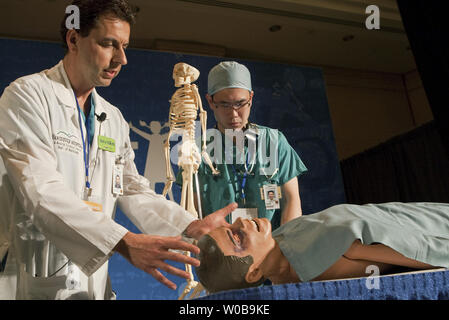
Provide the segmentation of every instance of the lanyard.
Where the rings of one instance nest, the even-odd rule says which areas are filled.
[[[88,178],[89,176],[89,153],[90,149],[89,136],[89,126],[87,123],[86,128],[87,141],[85,141],[84,136],[82,123],[81,118],[82,118],[81,113],[81,109],[78,102],[75,92],[74,92],[76,104],[77,106],[79,118],[79,122],[80,128],[83,147],[83,153],[85,170],[85,174],[86,188],[90,190],[90,183]],[[87,152],[86,149],[86,142],[87,144]]]
[[[248,163],[248,153],[247,153],[245,170],[243,174],[243,176],[241,184],[241,196],[243,200],[243,204],[247,203],[246,202],[245,190],[246,180],[248,173],[247,169]],[[234,173],[238,180],[239,180],[235,167],[233,163],[232,166]]]

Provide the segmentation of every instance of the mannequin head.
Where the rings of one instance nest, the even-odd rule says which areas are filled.
[[[250,256],[240,257],[233,255],[225,255],[215,240],[210,235],[205,235],[198,241],[198,247],[201,249],[199,258],[202,264],[195,270],[201,283],[208,291],[212,293],[225,290],[246,288],[254,286],[260,283],[248,283],[245,278],[249,268],[253,263],[253,258]]]
[[[270,251],[274,246],[275,242],[271,235],[271,223],[266,219],[258,219],[250,220],[238,218],[230,227],[221,227],[214,230],[200,239],[197,246],[201,249],[199,256],[200,265],[196,270],[199,280],[209,292],[216,292],[225,290],[238,289],[257,286],[264,282],[263,264]]]

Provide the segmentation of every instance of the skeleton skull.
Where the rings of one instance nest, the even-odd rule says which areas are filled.
[[[195,68],[185,63],[178,63],[174,66],[173,73],[173,78],[175,82],[175,87],[180,87],[185,84],[189,84],[197,80],[199,76],[200,72]]]

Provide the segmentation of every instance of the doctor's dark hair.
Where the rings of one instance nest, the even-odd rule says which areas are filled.
[[[131,26],[135,25],[137,13],[140,9],[136,6],[129,4],[128,0],[75,0],[71,3],[79,8],[80,28],[75,30],[83,37],[87,37],[92,29],[95,27],[99,17],[105,14],[111,14],[124,21],[128,22]],[[66,52],[68,49],[66,41],[66,37],[68,30],[66,26],[66,21],[70,14],[66,12],[60,26],[60,33],[62,40],[62,45]]]
[[[249,255],[245,257],[240,257],[232,255],[225,256],[223,252],[215,240],[210,235],[205,235],[200,238],[197,245],[200,249],[200,253],[198,258],[200,261],[200,266],[196,268],[196,273],[200,282],[208,292],[213,293],[220,291],[253,287],[258,286],[263,283],[264,279],[262,279],[254,283],[250,283],[246,281],[245,277],[248,272],[249,268],[253,263],[253,258]]]

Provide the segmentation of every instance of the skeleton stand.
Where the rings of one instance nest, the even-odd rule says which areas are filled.
[[[175,92],[170,100],[169,123],[170,130],[164,146],[167,180],[163,192],[164,197],[171,190],[174,179],[170,162],[170,138],[172,134],[178,133],[182,133],[182,145],[179,152],[178,166],[182,169],[182,176],[183,180],[180,205],[195,217],[198,218],[198,214],[195,208],[193,182],[193,176],[196,178],[197,195],[199,199],[199,194],[197,174],[198,168],[203,158],[214,174],[220,173],[213,166],[211,161],[206,151],[206,132],[207,114],[203,108],[196,84],[190,84],[199,78],[199,72],[196,68],[184,63],[179,63],[174,66],[173,74],[173,78],[175,82],[175,87],[180,87]],[[185,264],[186,270],[190,275],[187,285],[179,299],[182,300],[189,292],[193,290],[190,298],[196,297],[203,289],[200,283],[194,280],[191,265]],[[200,156],[195,140],[195,121],[198,115],[198,108],[201,123],[202,133],[202,151]],[[199,200],[197,209],[201,210]],[[185,252],[186,255],[190,256],[190,252]]]

